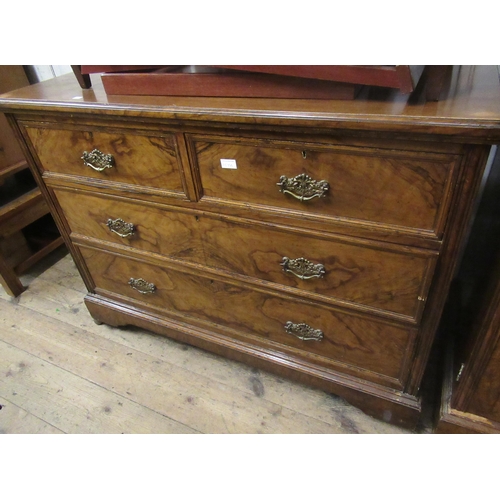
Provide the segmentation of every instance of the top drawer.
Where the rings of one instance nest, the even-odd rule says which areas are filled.
[[[176,155],[175,138],[173,134],[158,134],[144,135],[127,131],[112,133],[94,128],[86,130],[56,129],[39,127],[34,124],[25,124],[27,133],[44,171],[87,177],[113,182],[171,191],[183,191],[180,169]],[[96,150],[100,151],[90,157],[85,153],[91,153]],[[104,156],[99,159],[101,152]]]
[[[311,217],[328,217],[356,223],[363,222],[401,229],[430,231],[431,235],[440,236],[450,202],[450,190],[460,155],[406,150],[403,142],[400,149],[379,149],[371,147],[345,146],[283,142],[279,143],[259,140],[199,136],[192,138],[191,150],[196,158],[200,174],[204,197],[225,202],[252,204],[262,209],[273,208],[287,209]]]

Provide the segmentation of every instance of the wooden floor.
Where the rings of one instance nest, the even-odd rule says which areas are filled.
[[[115,328],[95,324],[82,301],[86,290],[70,256],[63,249],[50,256],[21,281],[29,287],[18,299],[12,299],[0,288],[0,433],[44,434],[53,433],[82,434],[177,434],[196,433],[219,434],[407,434],[411,433],[367,416],[338,397],[319,391],[135,328]],[[417,432],[431,432],[424,427]]]

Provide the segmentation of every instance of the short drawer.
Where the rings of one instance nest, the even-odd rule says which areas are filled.
[[[127,131],[114,133],[97,129],[88,130],[56,129],[26,125],[26,131],[40,161],[43,171],[97,179],[106,182],[112,182],[171,191],[183,192],[183,185],[176,150],[174,134],[143,135]]]
[[[243,203],[265,208],[285,209],[309,216],[329,217],[355,223],[364,222],[432,232],[439,236],[443,228],[449,205],[450,187],[459,158],[457,154],[410,151],[404,149],[405,144],[401,142],[401,149],[380,149],[369,147],[332,146],[313,144],[280,143],[271,145],[260,140],[250,141],[246,139],[231,142],[231,138],[191,137],[191,148],[197,162],[205,199],[237,204]]]
[[[315,360],[319,364],[350,372],[356,371],[369,379],[390,378],[397,387],[413,342],[415,330],[344,313],[302,301],[295,300],[224,282],[180,269],[172,269],[81,246],[81,251],[95,283],[97,293],[123,296],[153,308],[165,315],[189,322],[189,318],[203,322],[212,329],[214,325],[251,343],[255,338],[281,353]]]
[[[126,246],[200,264],[204,263],[202,244],[195,216],[166,210],[154,206],[135,203],[110,196],[100,196],[73,190],[54,189],[54,193],[69,225],[71,233]]]
[[[307,234],[269,227],[262,224],[246,225],[242,223],[228,222],[201,216],[199,226],[203,233],[203,244],[207,265],[283,285],[311,294],[314,300],[330,300],[347,306],[387,315],[395,314],[416,323],[420,318],[433,274],[437,256],[436,252],[405,247],[352,238],[330,237],[326,239]]]

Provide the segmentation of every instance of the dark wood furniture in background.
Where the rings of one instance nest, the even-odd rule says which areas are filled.
[[[258,74],[269,75],[277,75],[308,80],[310,84],[317,80],[332,82],[363,85],[371,85],[398,89],[405,95],[415,90],[424,71],[425,66],[398,65],[394,66],[360,65],[211,65],[203,68],[220,68],[226,70],[231,70],[232,74],[237,74],[250,76]],[[113,74],[119,73],[123,74],[128,73],[131,77],[135,73],[144,73],[157,71],[166,72],[183,71],[190,66],[158,66],[90,65],[82,66],[72,66],[75,75],[82,88],[90,88],[91,82],[88,78],[90,74],[100,73]]]
[[[317,79],[327,81],[350,83],[362,85],[371,85],[399,89],[403,94],[408,94],[415,90],[422,75],[425,66],[394,65],[381,66],[373,65],[369,66],[357,65],[263,65],[219,65],[215,67],[248,72],[254,72],[312,79]]]
[[[444,381],[440,411],[438,416],[437,433],[500,433],[500,222],[500,151],[498,147],[485,187],[462,263],[455,279],[455,293],[450,294],[447,310],[451,311],[445,346]]]
[[[135,66],[88,65],[84,66],[72,66],[75,75],[81,87],[87,89],[91,87],[90,75],[100,73],[105,91],[109,95],[162,95],[175,96],[296,98],[327,99],[355,99],[364,86],[393,88],[404,94],[409,94],[417,91],[428,100],[438,100],[447,76],[451,71],[452,66],[418,66],[398,65],[394,66],[328,65],[292,65],[174,66]]]
[[[50,214],[49,209],[30,171],[17,140],[4,115],[0,113],[0,283],[11,296],[18,296],[25,288],[18,277],[42,258],[63,243]],[[5,66],[0,66],[0,93],[30,85],[22,66]]]
[[[461,353],[453,339],[449,340],[446,369],[441,409],[436,431],[440,433],[500,433],[500,270],[498,266],[489,284],[490,288],[483,307],[477,316],[475,322],[468,333],[467,348],[463,358],[459,357]]]
[[[413,428],[421,416],[420,386],[449,289],[468,231],[490,147],[500,139],[500,91],[496,67],[456,67],[438,103],[392,91],[373,94],[369,88],[354,101],[108,96],[97,78],[90,89],[82,89],[71,74],[3,96],[0,106],[9,117],[89,291],[84,301],[95,320],[113,325],[135,325],[336,393],[369,413],[388,422]]]

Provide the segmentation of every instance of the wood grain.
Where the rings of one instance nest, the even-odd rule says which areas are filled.
[[[201,139],[194,139],[194,149],[203,187],[204,196],[257,205],[271,205],[295,211],[300,218],[300,213],[327,215],[333,218],[351,219],[433,231],[438,237],[442,229],[441,217],[445,215],[448,208],[444,202],[447,185],[450,181],[457,158],[449,155],[405,153],[403,143],[400,151],[382,151],[359,148],[320,148],[312,144],[290,144],[279,147],[267,147],[262,143],[254,145],[238,141],[231,142],[227,139],[214,139],[210,142]],[[302,202],[287,194],[281,193],[277,185],[282,175],[291,178],[304,173],[317,181],[326,180],[330,187],[325,197]],[[220,159],[234,159],[239,167],[235,170],[222,169]]]
[[[102,130],[89,129],[84,131],[60,130],[40,127],[34,124],[26,129],[41,164],[42,171],[46,171],[86,177],[126,184],[141,185],[173,191],[184,191],[175,150],[173,135],[157,136],[146,136],[128,133],[112,134]],[[90,152],[97,148],[103,153],[113,155],[115,166],[100,173],[84,165],[81,157],[84,151]]]
[[[212,69],[213,73],[198,73],[188,74],[172,72],[144,73],[110,73],[101,75],[103,85],[108,95],[137,95],[198,96],[270,98],[307,99],[354,99],[357,89],[354,85],[346,83],[329,82],[299,78],[292,78],[273,75],[247,74],[243,75],[235,72],[223,75],[217,74],[217,69]]]
[[[479,299],[473,306],[469,306],[469,314],[471,319],[463,331],[462,343],[450,341],[450,372],[449,377],[454,380],[449,389],[448,413],[453,414],[458,412],[465,415],[472,422],[482,422],[485,432],[500,432],[500,383],[499,379],[500,353],[500,260],[497,244],[493,240],[489,242],[497,250],[493,252],[490,262],[493,268],[477,265],[481,269],[486,269],[489,273],[489,277],[485,277],[476,284],[484,290],[474,289],[479,295]],[[486,211],[487,216],[492,218],[490,225],[482,226],[492,230],[492,234],[496,234],[494,224],[495,217]],[[459,380],[456,373],[463,366]],[[493,203],[497,203],[496,196]],[[466,422],[464,426],[469,427]]]
[[[367,245],[364,240],[345,241],[337,239],[327,240],[316,237],[280,231],[266,225],[230,223],[193,212],[188,213],[176,212],[108,197],[85,194],[76,191],[54,190],[73,233],[80,235],[155,253],[168,257],[203,265],[288,286],[294,289],[315,294],[314,300],[331,299],[348,303],[347,307],[358,304],[368,306],[375,312],[381,310],[399,314],[408,321],[416,322],[419,318],[437,256],[432,252],[419,252],[396,246],[380,248],[376,245]],[[286,256],[292,258],[305,257],[326,267],[326,275],[320,279],[301,280],[283,270],[282,259]],[[134,224],[134,236],[122,238],[111,232],[106,224],[109,218],[119,218]]]
[[[19,231],[49,212],[48,208],[39,189],[35,188],[20,196],[7,205],[0,207],[0,230],[3,236],[5,237]]]
[[[12,402],[13,396],[6,397],[2,395],[0,397],[2,401],[2,413],[0,419],[0,434],[62,434],[63,432],[56,427],[35,416]]]
[[[153,428],[155,432],[178,433],[193,433],[192,429],[163,418],[152,411],[146,411],[143,407],[115,394],[95,387],[93,383],[50,363],[58,355],[54,352],[38,354],[43,358],[33,355],[0,340],[0,368],[4,374],[4,383],[0,386],[2,390],[2,397],[7,395],[19,405],[38,418],[51,421],[60,430],[66,433],[130,433],[137,434],[150,433]],[[57,418],[50,417],[56,412]],[[108,415],[113,413],[113,419]]]
[[[0,112],[0,172],[15,164],[25,160],[20,147],[15,138],[14,134],[9,125],[4,114]],[[22,66],[18,65],[2,65],[0,68],[0,94],[30,85]]]
[[[313,354],[322,358],[316,361],[327,365],[330,358],[343,364],[355,366],[397,379],[400,375],[407,347],[412,337],[408,329],[370,321],[354,316],[350,316],[302,302],[265,294],[186,273],[149,265],[107,253],[81,248],[82,253],[88,264],[98,289],[122,295],[154,307],[168,315],[189,321],[190,317],[208,324],[219,325],[244,338],[258,336],[273,344],[275,349],[298,357]],[[305,342],[286,334],[284,327],[287,322],[305,323],[324,332],[324,342]],[[129,286],[128,282],[131,277],[143,279],[157,286],[154,294],[142,295]]]
[[[197,216],[185,214],[168,210],[166,206],[154,206],[129,202],[117,197],[94,196],[73,190],[69,191],[55,189],[54,193],[69,224],[72,233],[102,240],[187,261],[201,264],[205,262],[201,235]],[[114,220],[119,218],[134,225],[134,234],[130,237],[123,238],[110,231],[107,222],[110,218]]]
[[[498,342],[493,347],[493,351],[485,366],[483,368],[481,376],[475,388],[474,394],[466,405],[467,411],[469,413],[481,416],[495,422],[500,422],[500,383],[498,379],[498,369],[500,361],[500,346]],[[500,332],[496,331],[497,338]]]
[[[25,289],[25,288],[21,281],[13,269],[4,259],[0,259],[0,285],[12,296],[17,296],[21,294]]]
[[[485,394],[480,391],[469,399],[469,403],[472,402],[471,411],[457,409],[456,401],[452,403],[453,399],[458,400],[457,396],[463,396],[471,384],[471,381],[479,375],[480,380],[483,373],[481,369],[473,371],[467,365],[467,371],[464,378],[458,384],[454,359],[457,355],[454,348],[456,344],[450,337],[451,342],[448,342],[448,348],[444,355],[444,360],[443,381],[441,391],[441,397],[440,406],[434,424],[434,432],[442,434],[496,434],[500,433],[500,423],[498,419],[490,418],[494,415],[488,414],[489,418],[482,416],[473,410],[477,403],[484,408],[481,403]],[[458,393],[453,391],[458,387]],[[486,400],[491,396],[487,395]],[[472,360],[476,362],[476,358]],[[472,372],[473,376],[469,376]]]
[[[318,65],[311,66],[303,65],[227,65],[221,66],[219,65],[214,67],[233,69],[248,72],[266,73],[341,82],[347,82],[368,85],[384,86],[398,88],[404,93],[408,93],[415,89],[418,80],[423,70],[423,66],[387,66],[337,65],[332,66]]]
[[[16,163],[18,163],[24,160],[22,153],[12,131],[9,126],[7,121],[3,113],[0,113],[0,172],[6,171],[8,167]]]
[[[199,225],[203,235],[203,244],[207,265],[262,279],[314,294],[311,298],[324,301],[328,298],[369,306],[373,312],[386,311],[396,313],[415,323],[419,318],[434,266],[436,256],[432,253],[405,251],[399,247],[388,248],[367,245],[365,240],[344,241],[334,238],[330,240],[276,230],[265,225],[229,223],[206,217],[200,217]],[[283,256],[292,259],[303,258],[326,267],[324,277],[302,280],[282,268]]]

